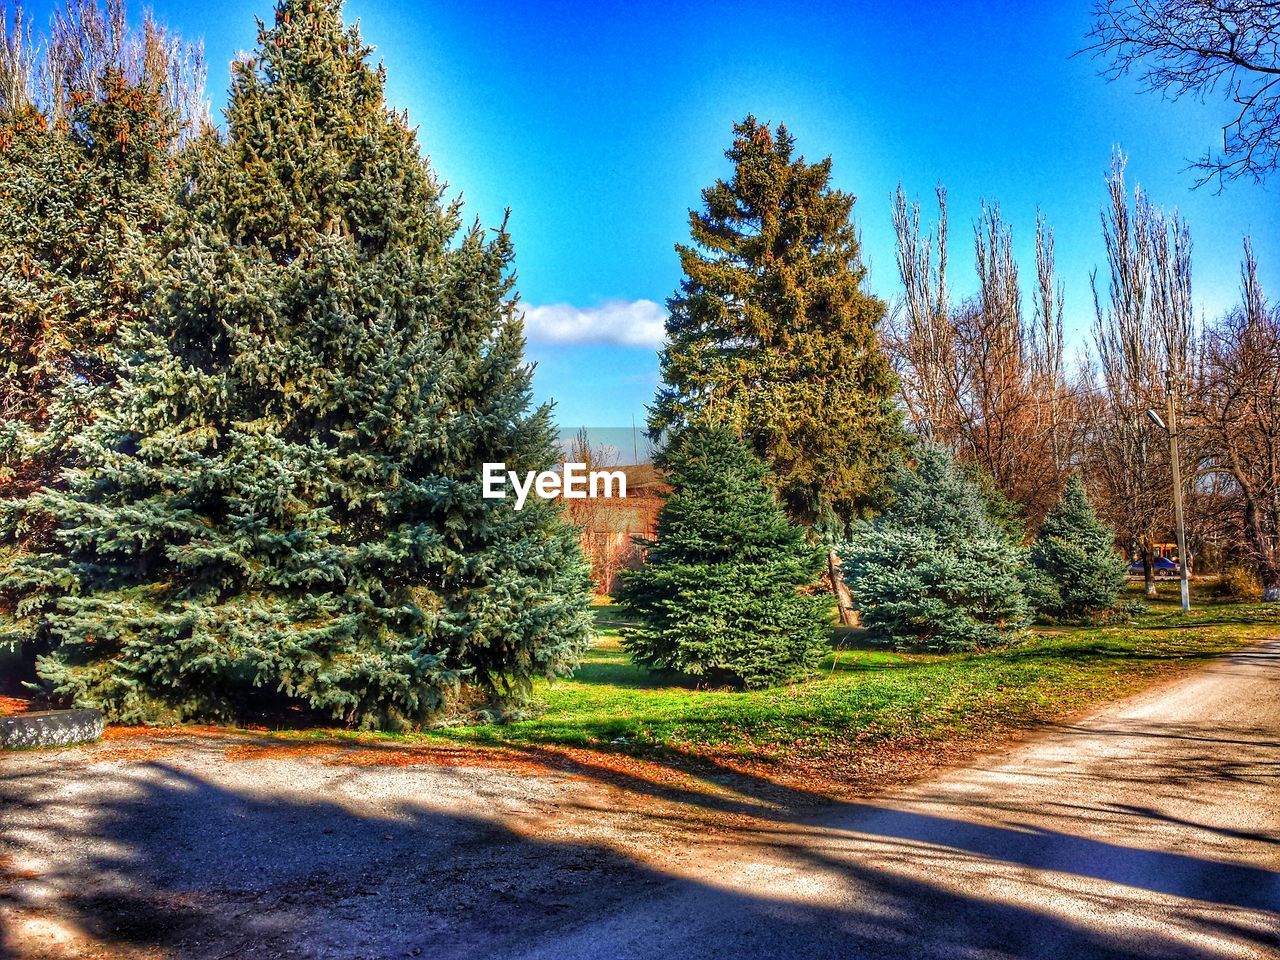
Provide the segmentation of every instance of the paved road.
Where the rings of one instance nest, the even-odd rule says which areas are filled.
[[[0,759],[0,958],[394,958],[546,960],[725,957],[1086,960],[1093,958],[1278,958],[1280,949],[1280,643],[1275,641],[1010,750],[1005,755],[859,804],[817,807],[800,793],[728,776],[700,782],[648,766],[603,770],[582,756],[549,770],[536,759],[504,769],[422,762],[402,751],[330,747],[290,751],[228,737],[141,738]]]
[[[1055,958],[1140,958],[1280,957],[1280,643],[1271,643],[1055,732],[986,766],[961,770],[869,804],[843,807],[808,825],[761,832],[755,849],[740,851],[707,875],[596,923],[514,955],[527,959],[716,957]]]

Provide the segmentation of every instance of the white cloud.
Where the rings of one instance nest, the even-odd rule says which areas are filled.
[[[525,332],[530,342],[561,343],[600,343],[633,346],[657,347],[663,342],[666,313],[664,306],[653,301],[641,299],[632,301],[612,300],[590,308],[581,308],[563,304],[526,307],[524,313]]]

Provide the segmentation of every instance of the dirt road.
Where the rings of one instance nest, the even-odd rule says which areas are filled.
[[[530,750],[481,766],[474,755],[330,744],[288,747],[220,734],[127,738],[67,751],[0,758],[0,953],[22,958],[71,957],[595,958],[767,957],[1176,958],[1280,956],[1280,642],[1272,642],[1043,735],[986,761],[860,802],[833,805],[801,790],[726,772],[698,778],[654,764]]]

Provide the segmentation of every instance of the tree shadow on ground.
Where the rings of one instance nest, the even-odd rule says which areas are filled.
[[[1131,629],[1146,631],[1164,631],[1226,626],[1246,626],[1250,627],[1273,626],[1280,622],[1280,604],[1256,605],[1224,605],[1184,613],[1179,610],[1159,611],[1150,619],[1132,624]],[[1155,615],[1161,618],[1152,623]]]
[[[591,654],[575,669],[570,682],[576,684],[609,686],[625,689],[640,689],[652,691],[750,693],[740,687],[727,683],[720,683],[670,670],[652,670],[627,660],[619,662],[612,651],[609,659],[592,659]],[[917,668],[932,661],[922,656],[911,658],[892,653],[882,646],[833,646],[828,649],[823,661],[813,671],[808,679],[820,679],[835,673],[869,674]]]
[[[726,830],[731,844],[770,853],[829,881],[820,896],[798,898],[762,882],[700,882],[678,878],[661,864],[585,837],[544,835],[497,816],[464,815],[414,799],[423,771],[395,770],[393,792],[374,792],[362,770],[308,766],[305,784],[231,786],[190,772],[198,753],[216,770],[226,743],[211,739],[184,749],[183,762],[103,763],[73,787],[55,758],[0,778],[0,848],[10,857],[50,858],[37,877],[0,877],[0,916],[52,915],[102,945],[109,957],[152,948],[178,958],[362,958],[599,957],[966,957],[1181,960],[1204,956],[1202,945],[1171,932],[1134,937],[1108,925],[1109,893],[1088,894],[1099,914],[1087,923],[1049,912],[1061,875],[1194,900],[1207,908],[1182,918],[1186,928],[1265,946],[1261,933],[1226,907],[1274,911],[1280,876],[1269,870],[1090,839],[1013,822],[993,826],[872,803],[829,805],[823,795],[708,763],[700,771],[709,788],[685,781],[686,768],[644,773],[531,747],[513,751],[550,769],[653,801],[646,831],[701,829],[705,812],[739,815]],[[982,893],[981,886],[1007,865],[1015,865],[1024,891],[1043,884],[1044,904],[1007,903]],[[957,889],[920,871],[920,864],[941,856],[958,859],[975,880],[974,889]],[[0,940],[14,956],[40,956],[32,946],[0,930]],[[93,804],[76,806],[90,788]]]
[[[1077,641],[1063,641],[1047,646],[1029,645],[991,651],[986,655],[1008,662],[1023,664],[1043,663],[1049,666],[1059,665],[1065,662],[1077,664],[1101,664],[1107,661],[1184,663],[1209,662],[1222,659],[1222,652],[1201,650],[1187,651],[1165,649],[1145,651],[1126,644],[1109,642],[1105,639],[1084,635]]]
[[[891,808],[880,803],[832,802],[823,795],[702,760],[702,775],[730,792],[714,793],[687,786],[667,784],[575,758],[561,758],[561,769],[603,780],[663,801],[785,824],[831,826],[865,834],[957,848],[996,861],[1038,869],[1065,869],[1077,876],[1122,884],[1162,894],[1198,899],[1246,909],[1280,909],[1280,872],[1241,864],[1225,863],[1190,854],[1155,851],[1076,836],[1065,831],[1017,824],[1007,828]],[[1280,776],[1280,762],[1263,760],[1262,754],[1245,758],[1223,756],[1220,752],[1208,749],[1180,756],[1177,770],[1157,779],[1134,777],[1135,784],[1151,792],[1208,782],[1229,786],[1234,782],[1263,783]],[[1211,825],[1166,817],[1154,809],[1129,806],[1124,813],[1232,835]],[[1276,843],[1274,836],[1248,832],[1234,832],[1238,838]],[[1124,781],[1124,773],[1110,769],[1108,780]],[[1063,774],[1064,783],[1074,777],[1093,779],[1094,774]],[[521,753],[538,754],[537,748],[524,748]]]

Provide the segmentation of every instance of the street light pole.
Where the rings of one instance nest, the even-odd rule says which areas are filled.
[[[1189,576],[1189,561],[1186,546],[1182,483],[1180,465],[1176,397],[1176,387],[1173,373],[1171,369],[1166,374],[1166,385],[1168,409],[1168,431],[1170,443],[1177,543],[1179,556],[1181,607],[1184,612],[1190,611]]]

